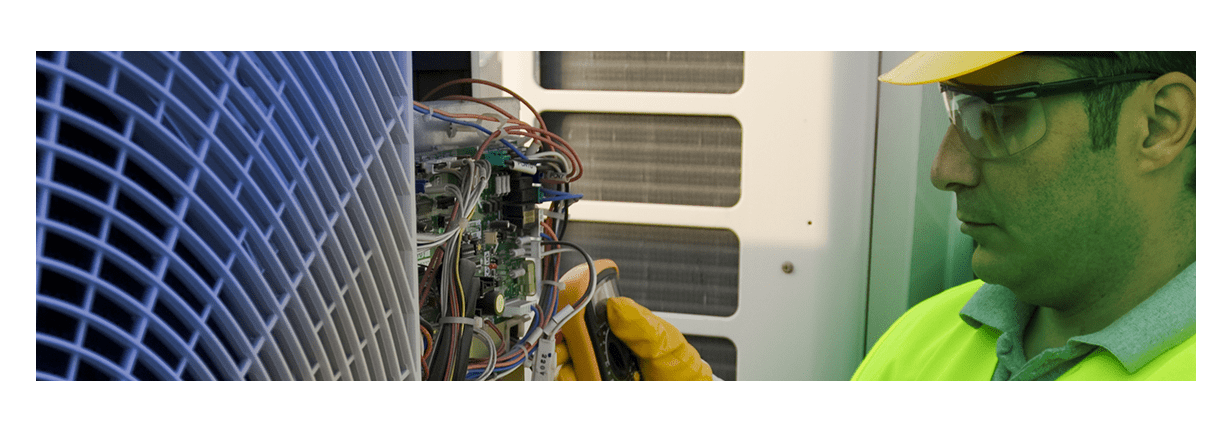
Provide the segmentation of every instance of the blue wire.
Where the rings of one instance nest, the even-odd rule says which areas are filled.
[[[490,135],[493,133],[480,125],[447,117],[438,113],[432,112],[433,117],[441,120],[474,128],[486,134]],[[525,159],[527,157],[517,149],[518,148],[503,138],[499,140],[510,149],[518,156]],[[430,112],[415,105],[415,111],[423,114],[427,114]]]
[[[540,202],[550,202],[563,200],[578,199],[583,198],[583,195],[563,192],[553,190],[540,187],[540,191],[548,195],[552,195],[553,196],[548,196],[540,200]]]

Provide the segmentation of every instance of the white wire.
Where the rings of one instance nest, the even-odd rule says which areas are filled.
[[[579,249],[566,245],[561,245],[564,247],[547,251],[542,254],[544,257],[555,254],[570,251],[576,252],[580,254],[587,260],[587,264],[589,268],[589,277],[590,281],[587,287],[594,288],[599,283],[595,282],[598,271],[594,270],[595,266],[593,260],[591,260],[588,254]],[[584,309],[575,309],[561,320],[549,331],[545,330],[545,333],[554,333],[564,326],[563,325],[579,313]],[[593,297],[593,291],[584,295],[587,299],[581,302],[579,306],[584,306],[589,303],[589,299]],[[559,242],[544,242],[547,243],[561,243]]]
[[[487,379],[490,381],[495,381],[500,379],[518,370],[522,369],[524,362],[505,370],[499,373],[491,379]]]
[[[470,170],[464,178],[457,170],[447,170],[463,179],[460,184],[469,185],[465,195],[457,186],[449,185],[445,187],[446,192],[454,196],[459,204],[460,212],[460,217],[450,224],[444,233],[436,235],[425,235],[417,237],[417,252],[425,252],[456,238],[457,234],[464,229],[469,222],[468,217],[478,204],[491,172],[491,165],[485,160],[481,160],[479,165],[475,166],[475,161],[468,158],[465,162]]]
[[[548,257],[548,256],[562,253],[567,252],[579,252],[578,250],[571,248],[560,248],[543,252],[542,255],[544,257]]]
[[[555,151],[545,151],[533,154],[528,154],[526,158],[530,159],[547,158],[549,157],[557,159],[563,163],[564,172],[567,174],[572,172],[572,165],[569,159],[559,152]]]

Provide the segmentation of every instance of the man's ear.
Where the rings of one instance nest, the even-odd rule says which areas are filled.
[[[1147,85],[1147,91],[1153,105],[1146,108],[1145,114],[1148,125],[1148,134],[1142,144],[1140,152],[1140,169],[1147,172],[1166,167],[1176,159],[1191,141],[1196,129],[1196,82],[1185,73],[1173,72],[1164,75]]]

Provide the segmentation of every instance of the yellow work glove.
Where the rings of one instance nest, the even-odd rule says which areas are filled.
[[[558,340],[556,343],[556,349],[558,368],[557,374],[555,380],[560,381],[578,381],[577,377],[573,367],[567,347],[563,340]]]
[[[677,328],[627,297],[609,298],[606,303],[609,324],[612,332],[624,343],[628,346],[637,357],[642,379],[651,380],[684,381],[692,380],[707,381],[713,380],[711,368],[685,339],[683,335]]]

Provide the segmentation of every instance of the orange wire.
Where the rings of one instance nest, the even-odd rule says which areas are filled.
[[[421,361],[423,368],[424,374],[424,378],[427,378],[428,370],[428,356],[430,355],[433,343],[432,342],[430,331],[425,327],[421,324],[419,325],[422,335],[427,341],[423,354],[421,357]]]

